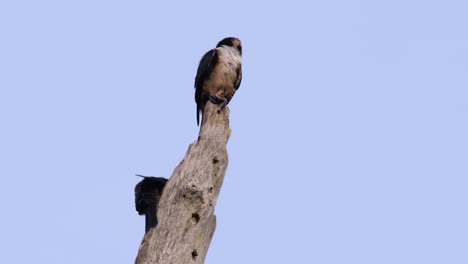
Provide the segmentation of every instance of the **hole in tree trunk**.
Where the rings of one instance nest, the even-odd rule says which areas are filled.
[[[191,254],[192,255],[192,259],[194,259],[195,260],[198,255],[198,253],[196,249],[194,249]]]
[[[200,219],[200,215],[197,213],[193,213],[192,216],[192,220],[196,223],[198,223]]]

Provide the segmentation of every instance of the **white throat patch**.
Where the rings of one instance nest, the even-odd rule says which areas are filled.
[[[238,67],[242,62],[242,58],[238,50],[233,47],[227,46],[222,46],[217,48],[217,49],[220,53],[220,60],[227,66],[233,70],[236,70]]]

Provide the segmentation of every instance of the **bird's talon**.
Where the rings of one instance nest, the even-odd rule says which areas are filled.
[[[223,99],[222,99],[215,95],[209,95],[209,100],[214,104],[219,104],[223,102]]]
[[[225,98],[221,99],[223,100],[220,105],[221,110],[222,110],[227,106],[228,100]]]

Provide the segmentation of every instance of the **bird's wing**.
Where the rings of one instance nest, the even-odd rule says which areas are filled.
[[[197,104],[197,112],[196,110],[197,118],[197,126],[199,123],[199,116],[203,109],[201,109],[202,105],[201,104],[203,88],[205,80],[209,78],[212,71],[216,64],[218,59],[216,49],[212,49],[205,54],[200,61],[199,65],[195,79],[195,100]]]
[[[236,68],[237,77],[234,81],[234,90],[235,88],[234,92],[235,92],[239,89],[242,79],[242,68],[240,63],[237,69]],[[232,98],[232,97],[228,99],[228,104]]]
[[[240,63],[239,66],[237,69],[237,78],[235,84],[235,90],[238,90],[240,86],[242,79],[242,66]]]

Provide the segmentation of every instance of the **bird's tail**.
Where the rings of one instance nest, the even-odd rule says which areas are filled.
[[[147,207],[145,214],[145,233],[146,233],[152,228],[156,227],[158,223],[157,216],[157,204],[151,204],[151,205]]]

